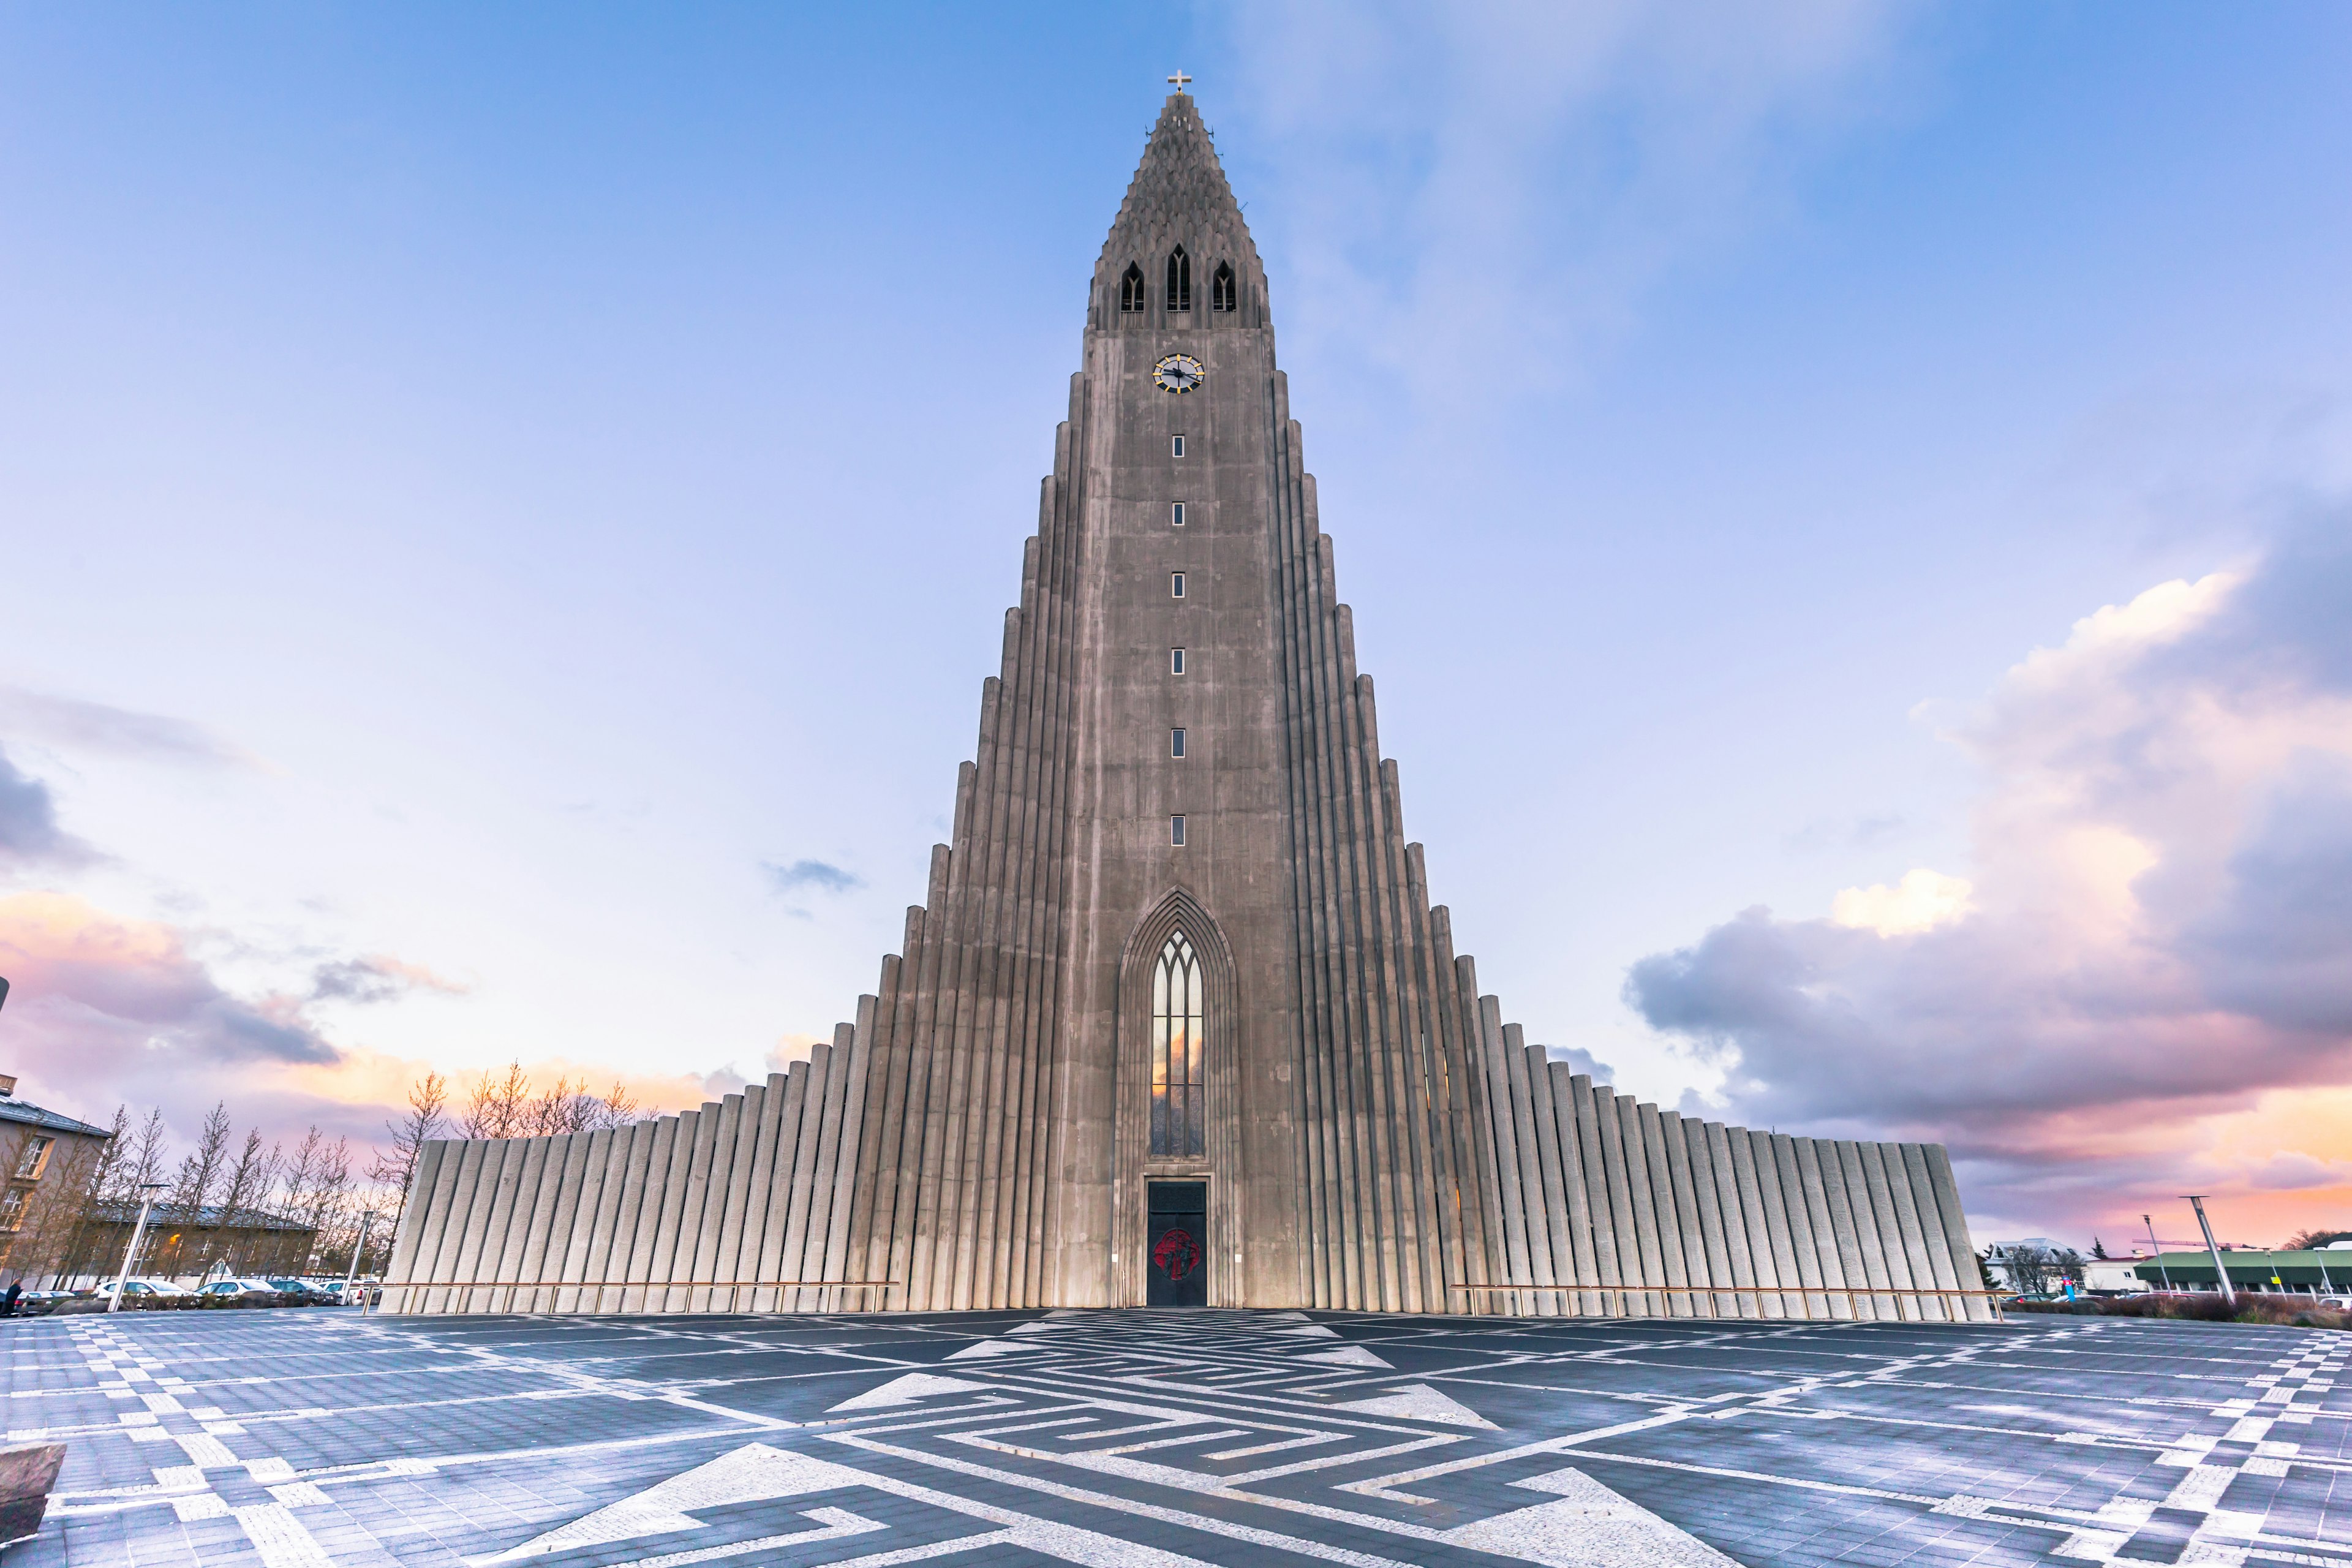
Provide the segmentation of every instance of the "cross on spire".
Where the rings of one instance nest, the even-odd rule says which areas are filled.
[[[1182,91],[1186,84],[1193,79],[1180,68],[1165,79],[1174,85],[1179,92]]]

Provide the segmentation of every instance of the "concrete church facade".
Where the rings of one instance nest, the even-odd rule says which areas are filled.
[[[1265,274],[1192,98],[1169,97],[1094,273],[1083,353],[1004,633],[1002,674],[984,682],[976,758],[959,771],[953,828],[876,991],[808,1061],[696,1111],[595,1134],[428,1144],[408,1191],[385,1304],[405,1311],[906,1310],[1187,1303],[1413,1311],[1941,1319],[1987,1315],[1952,1170],[1940,1146],[1801,1139],[1679,1118],[1550,1062],[1480,989],[1402,828],[1398,770],[1379,750],[1371,679],[1361,673],[1275,350]]]

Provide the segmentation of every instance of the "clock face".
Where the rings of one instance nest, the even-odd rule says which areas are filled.
[[[1195,359],[1186,354],[1171,354],[1160,360],[1154,367],[1153,382],[1164,390],[1177,394],[1188,392],[1202,384],[1205,374],[1202,365]]]

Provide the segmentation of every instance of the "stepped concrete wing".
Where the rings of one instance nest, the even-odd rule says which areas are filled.
[[[591,1134],[427,1145],[405,1199],[385,1303],[394,1312],[772,1312],[1202,1305],[1467,1314],[1945,1321],[1989,1316],[1950,1164],[1940,1146],[1809,1139],[1685,1118],[1573,1073],[1507,1021],[1429,893],[1423,847],[1405,837],[1399,765],[1386,757],[1272,331],[1265,273],[1193,99],[1169,96],[1093,272],[1082,346],[994,673],[982,682],[975,751],[957,776],[951,831],[873,992],[805,1063],[690,1112]]]

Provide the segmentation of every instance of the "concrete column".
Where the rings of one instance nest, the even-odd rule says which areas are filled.
[[[1722,1123],[1702,1122],[1697,1139],[1706,1147],[1727,1272],[1717,1277],[1728,1279],[1735,1291],[1736,1304],[1732,1316],[1753,1319],[1763,1315],[1751,1237],[1730,1138]]]

